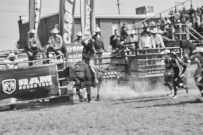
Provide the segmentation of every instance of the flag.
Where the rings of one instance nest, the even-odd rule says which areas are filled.
[[[38,29],[40,21],[41,13],[41,0],[29,0],[29,28],[30,30],[34,29],[36,34],[37,35],[35,35],[38,41],[39,45],[40,48],[41,46],[38,36]]]
[[[149,14],[150,13],[154,13],[154,7],[153,6],[150,6],[146,7],[146,13]]]
[[[83,34],[83,38],[87,38],[91,36],[93,34],[95,26],[95,11],[94,9],[95,5],[94,7],[95,1],[93,0],[82,0],[80,1],[81,15],[81,30]]]
[[[146,10],[145,6],[141,7],[136,8],[136,13],[137,15],[141,15],[146,14]]]
[[[37,33],[40,21],[41,11],[41,0],[29,0],[29,27],[31,29],[29,30],[34,29],[36,33]]]
[[[74,37],[74,20],[75,4],[75,0],[60,0],[59,15],[59,22],[60,34],[61,34],[63,38],[64,44],[68,44],[72,42]]]

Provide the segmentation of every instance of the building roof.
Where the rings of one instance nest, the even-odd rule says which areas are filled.
[[[159,18],[158,16],[150,15],[142,15],[128,14],[115,15],[105,14],[98,14],[100,15],[95,15],[95,18],[98,19],[142,19],[151,18],[155,18],[155,19]],[[60,13],[55,13],[53,14],[46,15],[41,17],[41,19],[46,18],[57,15]],[[80,15],[75,15],[76,20],[78,18],[80,18]],[[24,21],[26,22],[22,22],[24,23],[28,23],[28,21]]]

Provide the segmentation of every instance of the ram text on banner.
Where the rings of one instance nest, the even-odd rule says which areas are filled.
[[[92,24],[96,21],[93,21],[94,17],[94,9],[93,11],[94,7],[93,9],[94,0],[81,0],[81,23],[83,36],[84,38],[88,38],[91,37],[92,33],[93,34],[94,27],[93,29],[94,25]]]
[[[12,70],[0,71],[1,76],[0,77],[0,100],[12,97],[15,98],[22,100],[20,99],[26,99],[30,100],[34,99],[47,97],[52,96],[57,96],[58,94],[58,84],[56,74],[56,66],[57,65],[53,64],[51,65],[47,65],[25,68]]]
[[[64,44],[68,44],[72,42],[74,37],[74,20],[75,4],[75,0],[60,0],[60,6],[59,10],[60,8],[59,14],[60,12],[59,16],[60,34],[61,34],[63,38]]]

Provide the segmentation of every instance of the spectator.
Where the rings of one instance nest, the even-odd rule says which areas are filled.
[[[200,26],[200,21],[201,21],[199,16],[197,12],[194,14],[194,21],[193,19],[194,23],[194,27],[197,32],[200,32],[199,28]]]
[[[129,36],[128,31],[128,29],[126,27],[122,33],[121,32],[121,37],[124,42],[126,42],[127,37]]]
[[[58,55],[62,54],[62,49],[63,41],[62,37],[57,33],[59,33],[58,29],[54,28],[52,31],[52,35],[50,37],[48,41],[48,45],[46,46],[47,52],[47,57],[50,50],[50,52],[54,51],[56,55]]]
[[[121,28],[121,36],[125,35],[125,32],[129,30],[128,29],[125,23],[123,23],[123,26]]]
[[[166,23],[166,19],[165,18],[161,18],[160,27],[161,30],[164,31]]]
[[[39,44],[39,42],[36,37],[35,34],[36,33],[34,29],[33,29],[28,32],[27,45],[25,48],[26,49],[31,47],[32,46],[36,46],[34,45],[38,46]]]
[[[130,37],[129,35],[126,41],[127,45],[127,48],[133,52],[134,52],[136,47],[135,48],[135,43],[138,42],[138,37],[135,36],[135,30],[132,30],[130,33]]]
[[[143,33],[143,37],[142,35],[138,44],[138,45],[140,49],[147,48],[155,48],[155,44],[151,42],[153,41],[151,39],[148,35],[148,34],[147,30],[144,30]]]
[[[95,31],[95,35],[92,36],[92,37],[94,41],[93,40],[94,44],[94,47],[96,50],[97,55],[99,59],[99,65],[100,64],[102,64],[102,59],[100,59],[102,57],[102,53],[105,51],[106,51],[104,47],[103,39],[102,39],[101,35],[101,31],[99,27],[96,27]]]
[[[200,17],[202,22],[203,20],[203,6],[200,8],[201,12],[201,16]]]
[[[19,63],[16,63],[16,58],[17,56],[12,50],[8,55],[6,59],[4,60],[3,61],[4,64],[6,64],[6,69],[17,69],[17,64]]]
[[[156,24],[153,20],[150,24],[150,30],[153,30],[157,28],[156,25]]]
[[[193,24],[193,15],[195,12],[195,11],[192,5],[191,6],[188,13],[190,17],[190,18],[192,21]]]
[[[175,27],[176,30],[174,30],[178,33],[181,33],[182,31],[183,26],[182,28],[183,24],[179,21],[181,20],[177,20],[177,24],[176,22]]]
[[[26,49],[28,55],[29,61],[30,61],[38,60],[43,58],[42,55],[42,50],[35,44],[30,44],[32,45],[27,47],[29,48]],[[33,62],[30,62],[29,64],[29,66],[32,66],[33,64]]]
[[[78,37],[74,40],[75,45],[76,44],[81,44],[82,40],[82,32],[78,32],[76,36]]]
[[[154,46],[157,48],[165,48],[165,47],[162,36],[159,34],[158,35],[158,31],[159,30],[155,29],[151,31],[152,35],[151,36],[152,43],[156,45]]]
[[[146,22],[142,22],[142,27],[145,31],[148,27],[148,24]]]
[[[118,30],[116,28],[114,31],[114,36],[113,34],[110,38],[110,43],[112,47],[112,51],[114,51],[118,50],[121,46],[123,41],[120,35],[119,34]]]

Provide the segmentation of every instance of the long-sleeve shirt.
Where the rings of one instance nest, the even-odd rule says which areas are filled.
[[[48,43],[49,44],[53,45],[54,49],[57,50],[61,48],[63,43],[63,40],[61,36],[59,35],[55,36],[57,37],[52,36],[49,38]]]
[[[94,42],[94,47],[96,50],[96,51],[100,53],[104,50],[105,50],[103,41],[101,36],[99,35],[95,35],[91,37],[93,38],[95,43]]]
[[[152,44],[156,44],[154,45],[159,48],[160,47],[165,48],[164,41],[163,43],[163,38],[160,36],[162,35],[156,34],[156,36],[151,36],[152,42],[155,42]]]
[[[145,37],[145,35],[141,37],[139,42],[138,45],[140,49],[145,48],[155,48],[155,44],[154,44],[151,39],[147,34]]]
[[[126,40],[126,43],[130,43],[126,45],[129,47],[127,48],[134,50],[135,50],[136,46],[135,48],[135,42],[138,42],[138,37],[135,36],[131,37],[133,36],[128,36]]]
[[[112,35],[110,38],[110,43],[112,47],[112,49],[115,49],[120,48],[122,39],[119,35]]]

